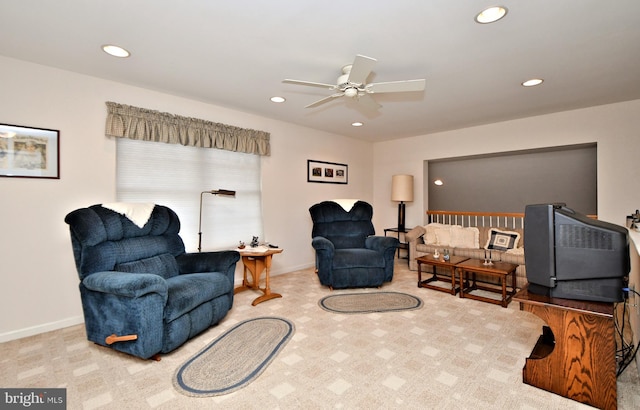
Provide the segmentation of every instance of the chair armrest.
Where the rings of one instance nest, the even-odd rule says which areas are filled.
[[[82,282],[85,287],[92,291],[132,298],[139,297],[151,293],[158,293],[166,300],[168,287],[165,279],[158,275],[145,273],[131,273],[112,271],[95,272],[87,277]]]
[[[335,246],[331,241],[324,237],[320,236],[312,237],[312,245],[316,252],[316,271],[320,279],[320,282],[332,286],[333,282],[332,268],[335,251]]]
[[[328,255],[332,256],[335,250],[335,248],[332,242],[326,238],[321,236],[317,236],[312,239],[312,245],[315,250],[321,252],[328,252]]]
[[[395,249],[399,246],[399,241],[396,237],[374,236],[370,236],[365,239],[365,248],[373,250],[383,253],[387,250],[392,248],[395,253]]]
[[[417,226],[415,227],[405,234],[405,239],[407,243],[411,242],[422,236],[426,233],[426,229],[422,226]]]
[[[190,273],[213,272],[217,272],[226,273],[230,270],[235,272],[235,266],[240,258],[240,254],[236,251],[231,250],[229,251],[205,252],[199,253],[185,253],[177,256],[176,261],[178,265],[180,273]]]

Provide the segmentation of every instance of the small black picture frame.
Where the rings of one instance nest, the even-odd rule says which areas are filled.
[[[307,160],[307,182],[340,184],[348,184],[348,164],[343,164],[323,161],[311,160]]]

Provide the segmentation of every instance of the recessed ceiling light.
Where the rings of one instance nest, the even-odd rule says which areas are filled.
[[[542,79],[535,78],[523,82],[522,85],[522,86],[527,87],[531,87],[536,86],[542,84],[544,80]]]
[[[507,13],[507,8],[500,6],[491,7],[486,9],[481,12],[475,17],[475,21],[481,24],[486,24],[495,22],[499,20],[504,17]]]
[[[102,46],[103,51],[112,56],[120,58],[125,58],[130,56],[130,52],[125,49],[121,47],[107,44]]]
[[[434,182],[434,184],[438,186],[441,186],[445,183],[440,179],[436,179]]]
[[[271,97],[270,100],[275,103],[282,103],[286,101],[287,100],[283,97],[277,96],[273,96],[275,97]]]
[[[360,127],[364,125],[362,122],[353,122],[351,125],[355,127]]]

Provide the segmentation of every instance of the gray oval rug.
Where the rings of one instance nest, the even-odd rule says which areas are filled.
[[[412,295],[398,292],[371,292],[367,293],[361,293],[339,294],[323,297],[319,302],[320,307],[328,311],[336,313],[367,313],[396,311],[417,309],[421,307],[423,303],[421,299]]]
[[[286,319],[274,317],[262,317],[244,321],[236,325],[218,337],[206,347],[189,359],[176,371],[173,381],[174,387],[184,395],[206,397],[227,394],[246,386],[261,374],[293,336],[295,328],[293,323]]]

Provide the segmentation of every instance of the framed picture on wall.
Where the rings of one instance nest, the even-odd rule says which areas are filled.
[[[325,183],[344,184],[348,184],[348,165],[344,164],[312,160],[307,160],[307,181],[310,182]]]
[[[55,130],[35,128],[5,124],[0,124],[0,176],[5,177],[42,178],[59,179],[59,131]]]

